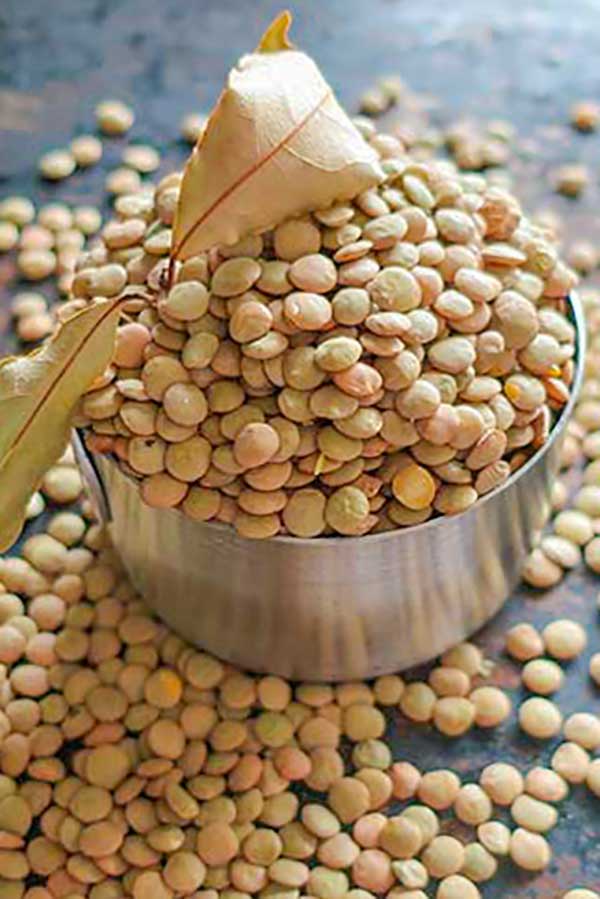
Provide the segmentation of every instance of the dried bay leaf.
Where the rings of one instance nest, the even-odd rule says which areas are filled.
[[[90,385],[105,369],[112,358],[116,328],[123,299],[119,297],[108,300],[99,300],[67,319],[49,341],[29,355],[4,359],[0,364],[0,551],[4,551],[14,542],[21,530],[27,501],[48,467],[61,455],[69,439],[72,417],[79,399]]]
[[[232,244],[251,233],[260,233],[287,219],[346,200],[379,182],[383,176],[377,157],[339,105],[315,63],[307,55],[290,47],[286,33],[292,18],[285,12],[267,30],[256,52],[243,57],[229,75],[227,83],[203,133],[186,165],[173,230],[171,259],[184,260],[218,244]]]

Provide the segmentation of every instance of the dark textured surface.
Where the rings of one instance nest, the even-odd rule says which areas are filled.
[[[547,174],[557,162],[585,160],[597,181],[600,137],[575,135],[565,124],[570,103],[580,98],[600,98],[600,68],[597,63],[600,11],[597,0],[483,3],[479,1],[411,3],[394,0],[309,0],[291,4],[297,15],[293,38],[315,56],[344,101],[353,107],[360,93],[379,75],[399,72],[414,90],[432,95],[432,119],[443,124],[459,115],[513,120],[518,130],[518,188],[533,208],[552,205],[568,217],[568,238],[599,237],[596,188],[577,204],[551,195]],[[183,113],[212,105],[228,67],[254,44],[266,22],[282,5],[272,0],[195,0],[53,0],[4,0],[0,5],[0,196],[23,191],[40,203],[56,196],[67,201],[100,202],[104,171],[118,160],[123,141],[108,141],[104,162],[98,170],[76,175],[61,187],[44,186],[34,175],[38,154],[93,126],[93,104],[107,95],[133,102],[138,116],[132,137],[155,142],[165,153],[164,170],[187,153],[177,138],[177,125]],[[580,571],[546,594],[521,589],[480,639],[488,654],[499,662],[492,680],[503,684],[519,700],[518,668],[502,657],[502,635],[508,624],[525,619],[540,625],[560,615],[572,616],[589,627],[590,645],[584,657],[568,667],[565,685],[557,697],[563,711],[600,710],[600,697],[587,678],[587,658],[600,647],[596,605],[597,579]],[[578,787],[560,808],[560,822],[550,838],[556,856],[549,871],[535,879],[503,863],[499,877],[481,887],[485,899],[557,899],[575,885],[600,889],[600,802]],[[466,779],[475,778],[484,765],[500,758],[513,760],[523,769],[548,761],[552,748],[520,736],[513,717],[510,723],[493,734],[474,732],[456,742],[393,718],[388,733],[397,757],[414,760],[423,768],[454,766]],[[14,261],[0,257],[0,322],[3,349],[15,345],[8,332],[8,290],[14,288]]]

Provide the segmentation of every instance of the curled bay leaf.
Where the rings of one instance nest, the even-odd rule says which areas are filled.
[[[22,527],[27,502],[46,470],[62,453],[69,439],[72,417],[79,399],[94,380],[105,370],[112,357],[115,335],[122,297],[106,300],[99,300],[67,319],[49,341],[27,356],[6,358],[0,362],[0,551],[6,550],[16,539]]]
[[[186,165],[173,230],[171,259],[184,260],[218,244],[231,244],[252,233],[260,233],[290,218],[350,198],[379,182],[383,178],[376,153],[370,148],[336,100],[331,89],[312,60],[305,54],[292,48],[287,39],[290,16],[286,12],[271,24],[255,52],[243,57],[229,75],[227,83],[203,133]]]

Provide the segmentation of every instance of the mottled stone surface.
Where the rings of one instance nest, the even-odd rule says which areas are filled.
[[[361,92],[378,76],[399,72],[413,90],[431,95],[432,121],[443,124],[460,115],[513,120],[518,130],[517,187],[532,209],[552,206],[568,217],[567,243],[584,236],[596,241],[600,235],[596,184],[577,203],[552,195],[547,174],[556,163],[579,160],[589,163],[593,182],[599,181],[600,135],[578,136],[567,127],[567,111],[573,100],[600,97],[600,70],[597,59],[600,14],[596,0],[485,3],[480,0],[411,2],[392,0],[307,0],[290,4],[297,14],[294,39],[315,56],[344,101],[353,108]],[[38,155],[93,127],[93,104],[103,97],[115,96],[134,104],[138,118],[131,136],[157,144],[166,155],[162,170],[183,159],[188,149],[177,139],[177,125],[184,112],[211,107],[227,70],[240,54],[252,47],[269,18],[282,7],[274,0],[72,0],[4,0],[0,7],[0,196],[23,191],[40,203],[57,197],[68,202],[100,202],[105,170],[118,161],[124,141],[108,141],[102,167],[76,175],[60,187],[43,185],[34,174]],[[523,587],[479,639],[489,655],[500,662],[491,680],[502,684],[519,701],[518,668],[501,656],[503,633],[508,624],[527,619],[541,627],[553,617],[572,616],[589,627],[590,645],[584,657],[568,667],[566,682],[557,699],[564,713],[587,709],[600,712],[600,695],[587,678],[587,658],[600,648],[596,602],[598,579],[578,570],[552,591],[540,595]],[[503,862],[499,876],[481,889],[486,899],[556,899],[575,885],[600,888],[600,802],[578,787],[560,808],[560,822],[550,838],[556,856],[548,872],[535,879]],[[485,764],[503,757],[525,769],[549,759],[552,748],[520,736],[514,720],[493,734],[476,731],[456,742],[390,716],[388,735],[397,757],[413,760],[422,768],[453,766],[466,779],[475,778]],[[4,351],[16,345],[9,331],[9,291],[15,288],[13,260],[0,257],[0,327]]]

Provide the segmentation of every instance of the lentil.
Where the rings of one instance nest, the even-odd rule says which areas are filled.
[[[557,802],[561,801],[568,795],[569,789],[568,785],[560,775],[550,769],[541,767],[537,767],[529,771],[525,779],[525,788],[527,793],[536,798],[546,802]]]
[[[438,886],[436,893],[436,899],[480,899],[481,894],[477,887],[472,882],[461,875],[455,874],[443,879]]]
[[[558,708],[550,700],[536,697],[526,700],[519,708],[519,723],[524,732],[537,739],[548,739],[557,734],[560,730],[562,723],[562,716]]]
[[[507,631],[505,639],[506,650],[511,657],[519,661],[526,662],[544,654],[544,643],[542,638],[534,626],[528,623],[522,623],[514,626]]]
[[[458,792],[454,801],[454,811],[459,820],[471,825],[476,826],[491,818],[493,808],[492,804],[485,791],[476,784],[466,784],[461,787]]]
[[[426,887],[429,881],[429,875],[425,866],[419,861],[414,858],[409,860],[397,860],[392,863],[392,869],[396,877],[403,887],[412,890],[421,887]]]
[[[510,845],[511,833],[508,827],[500,821],[488,821],[481,824],[477,829],[477,836],[483,846],[493,855],[502,856],[508,855]]]
[[[563,573],[562,568],[546,556],[540,548],[536,548],[531,553],[522,571],[522,577],[529,584],[534,587],[542,589],[547,589],[555,585],[562,579]]]
[[[520,795],[511,806],[511,814],[515,822],[529,831],[539,833],[544,833],[550,830],[556,825],[558,818],[558,814],[555,808],[549,804],[527,795]]]
[[[421,722],[426,722],[431,720],[437,700],[434,692],[427,684],[419,682],[414,682],[407,685],[401,696],[399,705],[400,709],[405,716],[411,720]]]
[[[418,798],[428,806],[438,811],[446,809],[452,806],[458,796],[460,788],[460,779],[455,773],[449,770],[440,770],[426,773],[421,778],[417,791]]]
[[[551,858],[551,850],[543,835],[530,832],[522,828],[517,828],[512,835],[510,843],[510,856],[515,864],[527,871],[542,871],[549,865]]]
[[[474,720],[476,725],[481,728],[497,727],[509,717],[512,706],[510,699],[503,691],[496,687],[490,686],[481,686],[470,692],[469,699],[474,708]]]
[[[7,252],[13,249],[18,244],[19,238],[19,231],[14,223],[6,221],[0,221],[0,252]]]
[[[483,769],[480,779],[480,784],[492,801],[496,804],[503,806],[511,805],[514,801],[524,791],[524,780],[518,769],[506,763],[499,762],[490,765]]]
[[[70,151],[60,149],[45,153],[40,159],[38,164],[40,173],[44,178],[54,181],[65,179],[71,175],[75,169],[76,165],[76,161]]]
[[[71,141],[70,150],[77,165],[82,168],[86,168],[97,164],[101,159],[103,150],[101,141],[93,135],[81,135]]]
[[[134,121],[134,113],[127,105],[117,100],[104,100],[98,104],[95,111],[96,115],[96,119],[99,129],[104,133],[111,136],[120,135],[126,133],[131,127]]]
[[[142,174],[147,174],[156,170],[160,163],[160,157],[157,151],[153,147],[140,144],[134,144],[125,148],[122,155],[122,160],[124,164],[129,166]]]
[[[600,109],[595,101],[589,100],[580,100],[572,105],[569,112],[571,124],[580,131],[586,132],[595,130],[600,122]],[[584,897],[579,898],[584,899]]]
[[[582,712],[570,715],[564,722],[563,733],[567,740],[578,745],[587,750],[597,750],[600,746],[600,720],[595,714]]]
[[[562,660],[571,660],[580,655],[587,643],[587,636],[583,628],[576,622],[564,618],[550,623],[544,629],[542,634],[547,652],[555,658]]]
[[[560,745],[553,754],[551,761],[552,769],[569,783],[575,784],[582,783],[585,781],[590,765],[590,758],[586,750],[581,747],[577,744],[570,742],[565,742]]]
[[[202,134],[206,125],[207,117],[198,113],[190,113],[183,118],[180,127],[181,133],[185,141],[193,145],[196,143]]]
[[[439,731],[448,736],[454,737],[459,736],[469,730],[475,719],[476,712],[473,703],[463,697],[448,697],[437,700],[433,712],[433,722]]]
[[[521,677],[524,685],[530,690],[535,693],[545,696],[551,695],[560,689],[564,681],[564,673],[558,664],[550,660],[544,659],[534,659],[526,664],[523,669]]]
[[[594,759],[589,765],[586,775],[586,785],[595,796],[600,796],[600,766],[597,759]]]
[[[474,842],[465,846],[465,858],[461,872],[465,876],[470,880],[477,883],[487,881],[493,878],[496,873],[498,866],[498,862],[490,852],[480,843]]]
[[[11,222],[19,227],[22,227],[31,222],[35,216],[35,208],[32,202],[27,198],[20,196],[9,196],[0,202],[0,219]]]
[[[463,844],[453,836],[441,835],[434,838],[425,849],[422,855],[422,860],[430,876],[437,879],[445,878],[460,871],[464,863],[465,857]]]
[[[471,643],[461,643],[446,652],[441,658],[441,664],[444,666],[455,667],[465,672],[469,677],[473,677],[479,673],[482,665],[482,654],[478,647]]]

